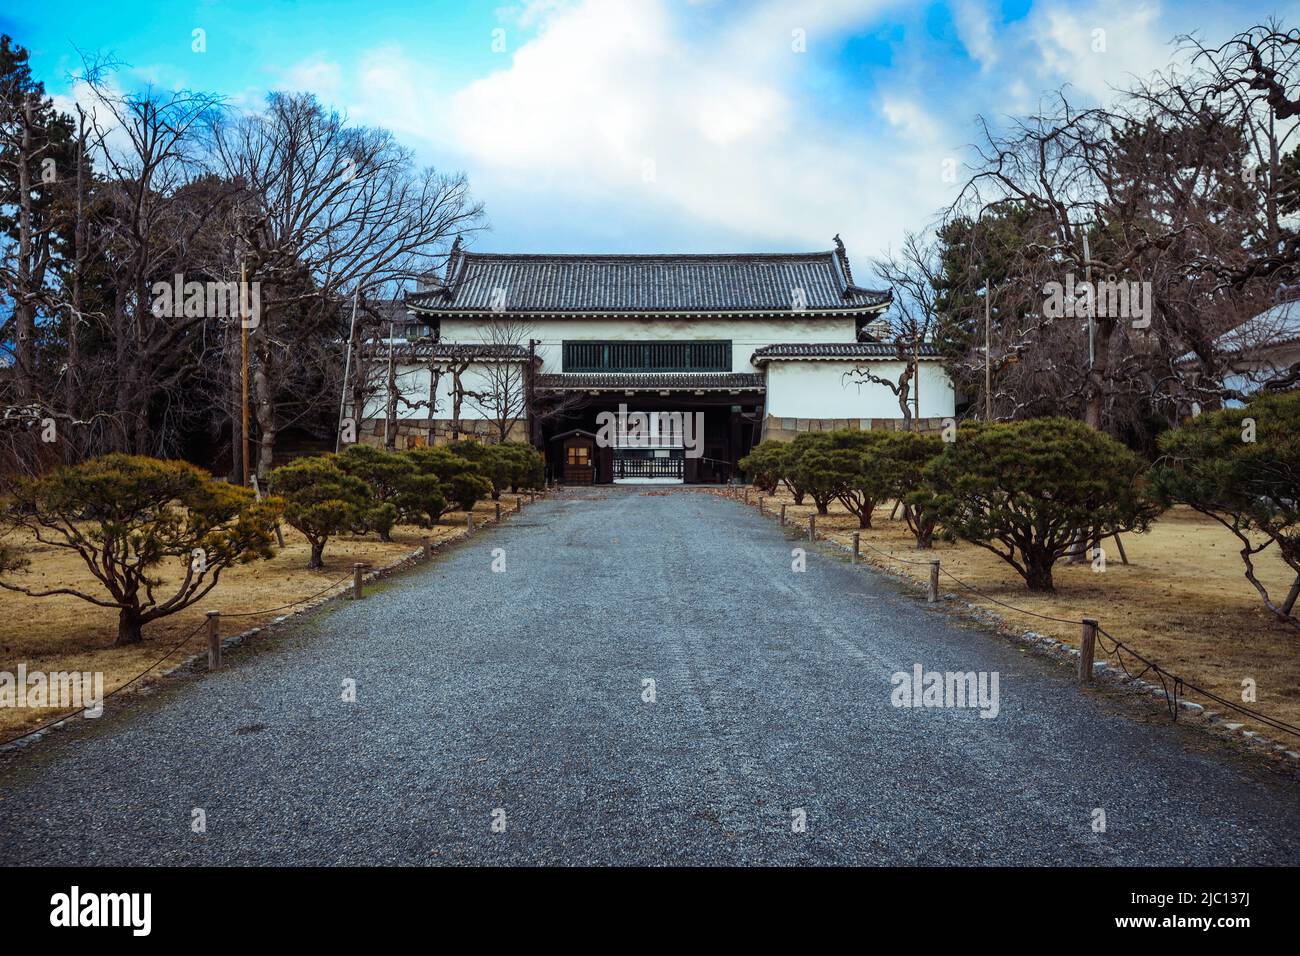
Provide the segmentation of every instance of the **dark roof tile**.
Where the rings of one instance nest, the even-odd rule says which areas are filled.
[[[539,375],[536,380],[539,388],[550,390],[659,390],[664,389],[707,390],[760,390],[764,388],[764,375],[754,373],[560,373]]]
[[[849,282],[834,251],[808,253],[699,255],[543,255],[464,253],[458,257],[448,286],[407,296],[411,307],[430,312],[493,312],[494,300],[504,297],[504,311],[554,313],[791,311],[796,289],[803,290],[806,309],[813,311],[885,308],[891,300],[888,292],[864,289]]]
[[[772,360],[839,360],[848,361],[877,358],[887,359],[900,358],[899,348],[892,343],[824,343],[816,344],[791,343],[762,346],[751,355],[751,364],[758,366]],[[936,357],[941,353],[933,344],[923,344],[918,353],[924,357]]]

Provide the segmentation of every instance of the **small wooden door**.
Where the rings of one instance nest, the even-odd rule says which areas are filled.
[[[594,439],[576,434],[564,441],[563,455],[564,483],[569,484],[592,484],[594,479]]]

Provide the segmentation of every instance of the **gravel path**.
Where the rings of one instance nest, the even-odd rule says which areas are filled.
[[[875,864],[1300,864],[1300,784],[1206,742],[1199,732],[1119,712],[1106,696],[1079,691],[1067,666],[1024,654],[1013,643],[955,623],[879,576],[812,549],[803,574],[791,571],[793,542],[773,522],[711,494],[616,489],[552,497],[355,604],[338,604],[229,656],[227,671],[166,682],[162,690],[0,762],[0,848],[10,864],[754,863]],[[974,709],[893,707],[890,676],[917,663],[929,670],[998,672],[1001,713],[986,720]],[[206,833],[191,832],[194,807],[206,813]],[[356,680],[357,702],[341,700],[344,679]],[[1105,811],[1106,833],[1092,832],[1093,809]],[[496,548],[504,549],[505,573],[490,570]],[[654,680],[655,702],[642,701],[646,679]],[[505,832],[491,829],[497,809],[504,812]],[[793,832],[799,810],[807,832]]]

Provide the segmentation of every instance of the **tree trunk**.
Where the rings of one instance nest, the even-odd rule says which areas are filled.
[[[140,643],[142,639],[142,624],[139,613],[136,609],[124,607],[120,609],[117,635],[114,646],[126,646]]]
[[[227,343],[226,352],[228,368],[228,411],[230,419],[230,447],[231,461],[230,480],[237,484],[242,484],[243,464],[242,408],[243,403],[242,388],[242,352],[237,328],[231,323],[227,323]]]
[[[15,338],[13,372],[16,396],[20,402],[30,400],[33,395],[35,311],[31,296],[35,293],[31,271],[33,244],[31,213],[32,198],[31,177],[29,162],[31,157],[32,94],[25,97],[21,152],[17,158],[19,185],[19,243],[17,267],[17,284],[14,307]]]
[[[1027,556],[1025,560],[1026,566],[1026,582],[1029,590],[1040,592],[1054,592],[1051,561],[1044,559],[1035,559]]]
[[[1114,332],[1116,323],[1114,319],[1094,319],[1095,360],[1087,378],[1087,398],[1085,408],[1085,423],[1098,431],[1102,428],[1105,385],[1109,365],[1110,351],[1110,340]]]
[[[253,372],[252,380],[256,397],[256,417],[259,433],[256,472],[260,480],[265,481],[274,465],[274,454],[277,435],[275,405],[268,376],[265,371],[265,361],[259,361],[257,369]]]
[[[74,251],[72,277],[72,299],[67,331],[68,350],[67,357],[67,382],[65,396],[65,411],[74,420],[80,417],[82,400],[80,384],[82,377],[81,368],[80,327],[84,306],[83,273],[85,269],[87,237],[84,203],[85,187],[85,133],[84,118],[79,118],[74,229]],[[64,441],[65,461],[71,463],[75,458],[71,442]],[[84,444],[80,449],[80,454],[89,454]]]
[[[872,526],[872,509],[866,507],[859,515],[859,525],[860,529],[870,529]]]
[[[324,567],[323,560],[323,553],[327,539],[322,539],[318,541],[311,541],[311,549],[308,569],[320,569]]]

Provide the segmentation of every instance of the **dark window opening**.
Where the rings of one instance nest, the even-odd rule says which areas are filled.
[[[732,369],[731,341],[638,342],[564,341],[562,359],[564,372],[728,372]]]

